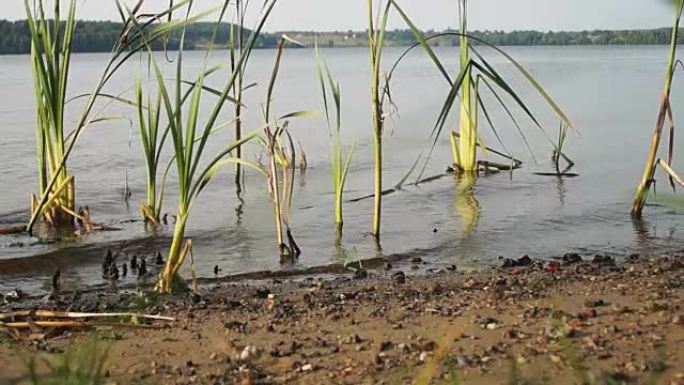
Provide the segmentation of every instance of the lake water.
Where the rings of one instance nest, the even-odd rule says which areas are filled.
[[[188,233],[193,242],[198,275],[211,278],[217,264],[224,275],[282,269],[297,270],[339,262],[414,252],[437,266],[452,264],[475,267],[496,264],[500,255],[548,257],[572,251],[583,253],[653,253],[682,249],[684,214],[658,203],[647,206],[644,221],[635,224],[628,215],[634,189],[640,176],[655,121],[664,73],[666,54],[665,47],[515,47],[506,50],[524,64],[565,110],[581,133],[569,136],[566,153],[577,162],[578,178],[559,179],[534,175],[534,171],[550,171],[550,145],[517,108],[516,112],[535,151],[536,165],[504,113],[491,102],[489,110],[507,147],[526,164],[520,171],[483,177],[471,183],[450,176],[385,197],[381,251],[370,236],[372,200],[345,204],[345,229],[341,248],[335,246],[327,129],[323,117],[292,120],[290,130],[306,151],[309,167],[305,175],[298,175],[292,219],[293,231],[303,252],[296,266],[280,267],[276,253],[272,210],[263,178],[250,171],[242,201],[237,198],[228,170],[218,176],[193,208]],[[145,197],[144,165],[136,126],[124,120],[89,127],[82,137],[69,164],[77,182],[78,204],[89,205],[94,219],[120,227],[123,231],[92,234],[73,240],[48,243],[24,236],[0,236],[0,291],[20,287],[27,292],[48,291],[50,275],[59,267],[68,286],[99,284],[102,249],[127,239],[164,252],[171,229],[151,236],[138,221],[138,205]],[[36,191],[35,123],[29,56],[0,56],[0,225],[19,223],[27,219],[29,194]],[[428,136],[448,89],[440,75],[420,52],[405,60],[391,85],[397,110],[387,121],[385,145],[385,183],[388,188],[396,184],[430,143]],[[344,142],[358,141],[345,196],[352,199],[372,192],[372,150],[367,53],[366,49],[322,50],[342,88]],[[274,98],[276,112],[320,109],[322,104],[311,50],[287,50]],[[249,80],[260,84],[247,92],[247,126],[258,127],[266,83],[275,59],[275,50],[261,50],[254,53],[248,72]],[[490,51],[486,53],[553,135],[559,121],[512,66]],[[89,92],[108,58],[105,53],[73,56],[70,95]],[[451,159],[446,136],[439,143],[425,175],[441,174]],[[130,88],[139,68],[134,59],[108,86],[112,94]],[[196,76],[203,63],[202,52],[186,53],[186,76]],[[207,154],[214,154],[231,140],[230,130],[217,131]],[[437,52],[449,61],[455,75],[458,50],[442,47]],[[676,85],[673,98],[676,122],[682,121],[682,94]],[[164,212],[175,212],[175,184],[170,181]],[[484,143],[501,148],[491,131],[483,121],[482,128]],[[386,49],[386,69],[403,52],[398,47]],[[133,194],[127,205],[121,197],[126,173]],[[107,114],[134,116],[128,107],[113,106]],[[82,106],[72,103],[68,120],[72,126]],[[666,179],[659,173],[658,193],[668,193]],[[246,150],[250,158],[257,159],[258,147],[251,145]],[[676,155],[675,168],[684,171],[684,162]],[[219,87],[224,73],[208,82]],[[214,53],[213,62],[218,62],[225,53]],[[684,148],[681,134],[675,148]],[[221,119],[231,119],[229,107]]]

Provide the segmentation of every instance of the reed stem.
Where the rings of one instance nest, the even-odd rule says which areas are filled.
[[[664,87],[658,116],[642,178],[637,188],[631,211],[632,217],[640,217],[648,197],[653,180],[658,152],[662,135],[663,129],[667,115],[670,110],[670,97],[676,62],[676,54],[679,31],[679,27],[684,4],[684,0],[677,0],[677,5],[674,24],[672,29],[668,63]]]

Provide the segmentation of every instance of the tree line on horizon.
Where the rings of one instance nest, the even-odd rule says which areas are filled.
[[[573,45],[664,45],[669,44],[671,29],[661,28],[645,30],[610,30],[545,32],[537,31],[474,31],[470,34],[498,46],[527,46],[548,45],[552,46]],[[109,21],[79,21],[74,32],[73,52],[110,52],[122,27],[122,23]],[[291,38],[312,46],[315,38],[321,47],[359,47],[367,45],[367,33],[363,31],[346,31],[334,32],[292,31],[287,33]],[[0,54],[30,54],[30,33],[26,20],[15,21],[0,20]],[[190,50],[206,48],[214,31],[214,23],[198,22],[188,27],[186,32],[185,49]],[[411,30],[387,30],[386,46],[406,46],[417,43]],[[262,32],[254,48],[276,48],[283,32]],[[230,24],[224,23],[218,31],[214,44],[227,46],[230,34]],[[444,36],[431,41],[434,46],[458,46],[458,36]],[[172,50],[178,48],[179,36],[171,34],[165,47]],[[157,41],[152,48],[156,50],[163,49],[163,45]],[[455,31],[427,31],[428,34]],[[684,44],[684,33],[678,40]]]

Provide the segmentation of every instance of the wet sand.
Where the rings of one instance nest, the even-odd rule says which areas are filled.
[[[551,262],[537,262],[524,259],[501,261],[505,267],[464,272],[454,266],[426,275],[408,267],[401,271],[386,265],[372,271],[361,270],[333,278],[309,278],[286,281],[273,280],[248,284],[223,283],[201,288],[201,297],[188,294],[165,297],[100,291],[71,298],[64,294],[61,304],[29,300],[3,305],[2,310],[43,307],[87,311],[110,311],[146,303],[144,312],[178,317],[176,321],[161,329],[103,328],[57,334],[44,341],[24,343],[0,336],[0,384],[9,383],[25,374],[24,356],[50,351],[53,357],[71,345],[75,346],[97,335],[100,346],[108,348],[108,382],[119,384],[542,384],[619,384],[623,383],[684,384],[684,256],[678,255],[651,257],[629,256],[616,263],[612,258],[568,255]],[[417,268],[423,264],[417,257],[411,262]]]

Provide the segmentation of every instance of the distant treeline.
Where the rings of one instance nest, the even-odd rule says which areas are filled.
[[[490,43],[502,46],[541,45],[652,45],[669,44],[671,29],[664,28],[648,30],[559,32],[517,31],[510,32],[496,31],[476,31],[471,34],[482,38]],[[76,28],[73,45],[74,52],[106,52],[110,51],[122,27],[121,23],[106,21],[80,21]],[[328,32],[298,32],[286,32],[291,37],[308,45],[313,44],[315,36],[321,46],[332,47],[345,47],[362,46],[366,44],[366,35],[364,31]],[[28,27],[26,21],[12,21],[0,20],[0,54],[25,54],[30,52],[30,41]],[[188,27],[186,34],[185,49],[199,49],[207,47],[214,30],[214,23],[196,23]],[[415,43],[412,33],[407,30],[387,31],[387,45],[404,46]],[[256,48],[272,48],[277,46],[281,33],[263,33],[256,42]],[[221,46],[226,46],[230,35],[230,24],[223,24],[219,30],[215,44]],[[433,40],[432,44],[440,46],[451,46],[459,44],[456,36],[445,36]],[[174,50],[178,45],[179,35],[175,34],[169,37],[169,48]],[[157,44],[152,48],[160,49],[162,44]],[[684,44],[684,33],[679,38]],[[428,34],[438,33],[429,30]]]

